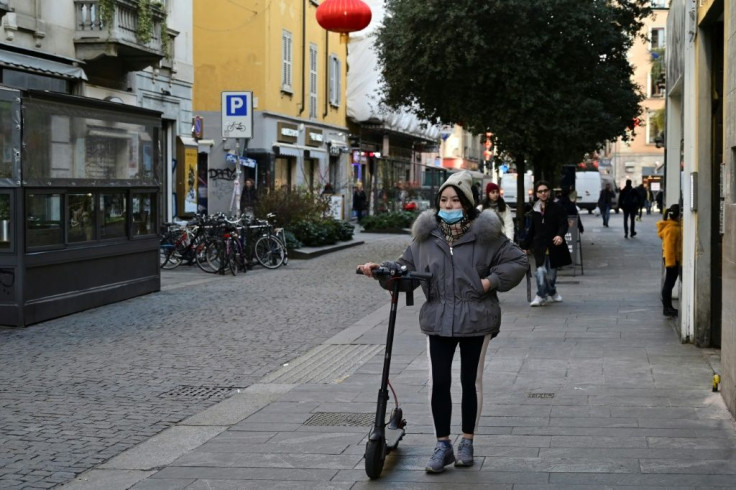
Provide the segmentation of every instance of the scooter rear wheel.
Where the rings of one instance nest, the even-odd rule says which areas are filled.
[[[372,479],[380,478],[386,455],[386,446],[384,437],[376,440],[368,440],[365,453],[365,470],[368,477]]]

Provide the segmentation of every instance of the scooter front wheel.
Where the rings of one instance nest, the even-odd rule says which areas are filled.
[[[384,463],[386,454],[386,448],[385,439],[382,437],[375,440],[368,440],[365,453],[365,470],[368,477],[372,479],[380,478]]]

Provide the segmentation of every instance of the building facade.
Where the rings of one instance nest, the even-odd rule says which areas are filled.
[[[736,76],[736,7],[732,2],[720,0],[672,0],[668,25],[666,163],[665,181],[666,205],[680,204],[683,211],[683,247],[682,284],[678,330],[683,341],[692,342],[700,347],[721,347],[721,392],[731,412],[736,414],[736,305],[733,301],[733,289],[736,285]]]
[[[210,212],[237,212],[236,194],[246,178],[252,178],[260,192],[278,189],[303,189],[318,193],[330,182],[336,194],[345,196],[349,190],[348,136],[345,93],[347,45],[338,34],[325,31],[317,23],[315,14],[319,1],[302,0],[295,2],[195,2],[194,54],[195,64],[194,114],[203,119],[203,137],[208,143],[194,142],[197,149],[198,194],[207,204],[198,210]],[[252,131],[250,137],[231,137],[223,123],[223,92],[251,94],[252,100]]]
[[[634,69],[634,80],[646,98],[641,104],[642,113],[634,123],[632,139],[627,142],[617,140],[608,146],[601,159],[601,171],[611,175],[616,186],[622,187],[627,179],[631,179],[635,186],[647,180],[647,176],[655,174],[664,164],[664,152],[661,144],[656,143],[664,130],[662,113],[665,106],[665,77],[663,60],[666,53],[666,37],[668,10],[664,1],[652,3],[653,15],[645,20],[644,30],[645,40],[638,38],[628,53],[628,58]]]

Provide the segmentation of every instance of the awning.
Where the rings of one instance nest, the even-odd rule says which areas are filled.
[[[197,140],[191,137],[183,136],[177,136],[177,137],[181,142],[183,145],[188,146],[193,146],[197,148],[198,144]]]
[[[300,158],[305,156],[305,151],[309,151],[309,158],[316,159],[324,159],[326,155],[326,150],[323,148],[298,145],[277,142],[273,144],[273,149],[278,148],[279,155],[290,156]]]
[[[0,50],[0,66],[4,66],[49,75],[70,79],[75,79],[88,80],[87,76],[82,68],[59,62],[12,52]]]

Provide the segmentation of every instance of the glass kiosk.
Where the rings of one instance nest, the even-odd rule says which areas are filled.
[[[0,87],[0,326],[23,326],[160,290],[158,215],[160,195],[160,153],[161,113],[101,100],[37,91],[19,91]]]

